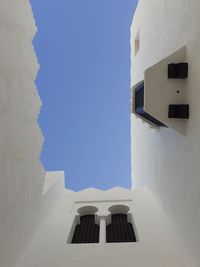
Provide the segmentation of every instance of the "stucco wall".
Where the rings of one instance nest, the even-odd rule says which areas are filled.
[[[186,131],[185,136],[178,133],[171,129],[164,129],[156,130],[151,128],[133,115],[131,116],[132,156],[132,173],[133,187],[143,185],[148,186],[156,197],[156,198],[170,217],[183,237],[188,248],[196,261],[198,267],[200,264],[200,234],[199,230],[200,220],[200,211],[199,207],[200,197],[200,181],[199,177],[200,169],[200,144],[199,140],[200,132],[200,93],[199,89],[200,81],[200,77],[199,73],[200,67],[200,2],[197,0],[190,1],[186,0],[140,0],[133,21],[131,32],[131,45],[132,49],[131,60],[131,87],[143,78],[144,70],[172,53],[186,44],[186,59],[189,64],[189,76],[186,82],[186,89],[187,101],[190,105],[190,118],[186,124]],[[136,56],[134,54],[134,40],[139,31],[140,47]]]
[[[175,231],[171,222],[164,212],[160,208],[150,193],[144,188],[137,189],[132,192],[121,188],[115,188],[104,192],[93,189],[86,190],[76,193],[66,190],[62,193],[43,223],[35,235],[30,245],[25,252],[18,267],[56,267],[54,266],[64,267],[68,266],[73,267],[80,267],[84,266],[93,267],[109,266],[118,267],[124,266],[129,267],[135,266],[144,267],[176,267],[193,266],[182,244],[180,238]],[[81,206],[86,205],[93,205],[100,210],[97,212],[105,213],[109,207],[119,203],[129,205],[133,216],[139,242],[135,243],[79,244],[67,244],[67,240],[77,209]]]
[[[39,159],[43,138],[37,120],[41,104],[34,82],[38,69],[38,65],[32,44],[32,40],[35,34],[36,29],[30,5],[28,0],[1,0],[0,3],[0,109],[0,208],[0,267],[14,267],[18,258],[29,239],[36,220],[35,214],[38,212],[42,191],[44,175],[44,171]]]

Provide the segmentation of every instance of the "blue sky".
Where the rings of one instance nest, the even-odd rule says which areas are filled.
[[[58,170],[65,170],[66,187],[77,191],[89,187],[96,187],[104,190],[114,186],[121,186],[130,188],[131,184],[130,171],[130,38],[130,26],[136,5],[137,0],[32,0],[32,6],[38,29],[34,44],[38,59],[41,67],[36,82],[43,105],[39,120],[45,139],[41,159],[47,171]]]

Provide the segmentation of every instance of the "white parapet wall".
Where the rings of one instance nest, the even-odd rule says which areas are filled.
[[[40,154],[43,141],[43,137],[37,121],[41,105],[40,99],[34,83],[39,66],[33,48],[32,41],[36,32],[36,28],[29,0],[1,0],[0,3],[0,101],[0,201],[0,267],[14,267],[16,262],[29,241],[36,222],[42,196],[42,191],[45,173],[40,161]]]
[[[73,267],[80,267],[84,266],[93,267],[120,267],[124,266],[129,267],[135,266],[142,267],[194,267],[194,266],[181,239],[169,218],[156,201],[152,194],[145,188],[139,188],[132,191],[121,188],[114,188],[107,191],[102,191],[90,188],[79,192],[73,192],[66,190],[62,192],[49,213],[34,236],[30,244],[26,250],[17,267],[64,267],[68,266]],[[109,217],[110,212],[124,213],[126,210],[131,217],[129,221],[133,224],[135,232],[138,242],[112,243],[105,243],[105,225],[102,219]],[[100,227],[100,243],[93,243],[71,244],[70,241],[75,228],[74,224],[79,222],[74,220],[78,213],[86,216],[89,212],[93,212],[100,217],[99,223]]]
[[[200,197],[200,120],[200,77],[199,73],[200,67],[200,2],[197,0],[190,1],[186,0],[161,0],[157,1],[153,0],[140,0],[134,17],[131,29],[131,88],[144,78],[144,74],[145,70],[156,64],[182,47],[186,45],[186,61],[189,65],[189,70],[188,77],[185,82],[185,102],[190,105],[190,117],[185,123],[185,133],[181,134],[170,128],[166,128],[154,129],[133,114],[131,115],[132,163],[132,175],[133,187],[145,185],[152,191],[156,198],[170,217],[183,237],[191,254],[196,262],[196,266],[200,266],[200,234],[199,230],[200,220],[200,211],[199,207]],[[161,85],[159,90],[164,90]]]

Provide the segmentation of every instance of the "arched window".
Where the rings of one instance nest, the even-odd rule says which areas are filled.
[[[129,208],[125,206],[121,205],[117,205],[119,206],[114,206],[109,209],[111,213],[111,223],[107,225],[106,230],[106,242],[110,243],[113,242],[137,242],[134,230],[131,222],[128,222],[128,218],[127,214],[129,210]]]
[[[99,224],[98,226],[95,222],[95,217],[94,213],[98,210],[94,207],[84,207],[78,210],[78,214],[80,214],[80,224],[78,224],[76,225],[72,240],[71,244],[72,243],[98,243],[99,241]]]

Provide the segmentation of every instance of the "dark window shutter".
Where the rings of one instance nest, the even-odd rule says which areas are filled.
[[[72,242],[73,243],[98,243],[99,241],[99,227],[96,223],[95,225],[95,219],[94,215],[85,215],[80,218],[80,224],[76,226],[73,237]]]
[[[127,215],[123,214],[116,214],[112,215],[112,223],[106,226],[106,242],[110,243],[113,242],[136,242],[136,239],[134,231],[132,224],[127,222]]]

